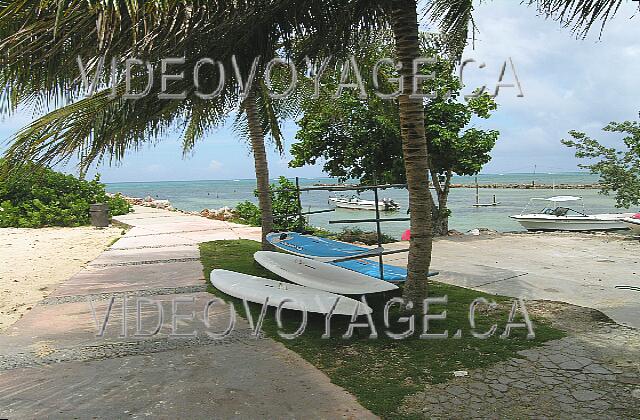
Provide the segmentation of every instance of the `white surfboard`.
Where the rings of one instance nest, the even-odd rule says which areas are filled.
[[[283,309],[301,310],[303,306],[305,311],[325,314],[331,311],[332,306],[336,305],[333,314],[340,315],[353,315],[354,311],[358,309],[358,315],[370,314],[373,310],[363,303],[353,299],[327,292],[302,286],[220,269],[216,269],[211,272],[210,283],[219,290],[231,296],[260,304],[264,304],[267,297],[269,298],[267,305],[276,307],[287,298],[293,300],[283,303]]]
[[[364,294],[388,291],[398,289],[396,285],[351,270],[310,259],[289,254],[267,251],[259,251],[254,254],[254,259],[265,268],[277,275],[295,283],[312,288],[340,294]]]

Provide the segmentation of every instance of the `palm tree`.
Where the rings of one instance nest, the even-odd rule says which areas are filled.
[[[69,103],[41,117],[19,132],[5,154],[14,164],[29,158],[45,164],[67,160],[78,154],[82,172],[93,162],[108,157],[117,161],[131,148],[135,149],[177,124],[184,126],[183,142],[185,154],[190,151],[207,130],[223,123],[229,114],[238,109],[249,129],[239,131],[250,140],[254,156],[259,204],[262,215],[262,246],[267,250],[270,246],[265,237],[273,228],[273,221],[268,166],[264,141],[266,135],[271,135],[278,149],[282,152],[282,135],[278,126],[278,118],[289,116],[292,106],[279,106],[273,103],[259,81],[243,87],[232,79],[227,79],[224,88],[214,100],[197,98],[191,79],[175,82],[170,87],[171,93],[186,92],[186,99],[179,101],[158,100],[149,95],[134,101],[121,99],[126,85],[122,82],[115,85],[116,96],[105,85],[112,81],[108,71],[108,58],[104,74],[96,81],[102,89],[90,98],[78,99],[80,95],[77,79],[76,55],[91,57],[98,51],[121,62],[126,58],[141,53],[151,61],[168,56],[186,56],[185,69],[193,68],[195,61],[205,55],[225,62],[226,74],[234,74],[230,65],[232,54],[244,78],[249,72],[254,56],[274,54],[279,40],[274,30],[245,7],[234,16],[233,10],[211,13],[205,8],[191,8],[180,2],[163,10],[161,3],[156,11],[143,19],[152,21],[145,31],[139,31],[140,23],[134,13],[120,14],[113,10],[88,10],[78,6],[63,10],[49,3],[41,8],[39,2],[30,2],[27,8],[15,2],[8,5],[0,15],[0,47],[8,51],[0,77],[6,87],[2,93],[9,111],[20,105],[59,99]],[[215,90],[218,82],[214,76],[201,73],[200,86],[206,92]],[[86,74],[99,72],[102,61],[95,60],[87,64]],[[167,28],[163,26],[169,16],[174,16],[182,23]],[[133,86],[146,86],[146,74],[134,78]],[[97,32],[104,35],[94,36],[95,18],[91,13],[98,16]],[[230,35],[235,29],[241,27],[242,31]],[[58,92],[64,92],[64,97],[58,98]],[[243,89],[248,89],[242,100]],[[243,119],[236,120],[242,125]]]
[[[251,91],[243,104],[247,119],[254,159],[256,177],[259,203],[261,214],[262,245],[263,249],[269,249],[270,245],[265,236],[273,230],[273,219],[272,202],[270,190],[268,165],[265,148],[264,138],[257,106],[255,91]]]
[[[411,235],[408,262],[408,276],[404,290],[404,297],[416,304],[418,310],[427,294],[427,279],[431,258],[433,232],[432,223],[432,197],[429,188],[428,169],[428,154],[424,123],[423,99],[412,97],[413,63],[420,55],[420,44],[415,0],[392,0],[390,5],[391,25],[395,40],[397,58],[401,65],[400,74],[404,80],[402,93],[398,98],[403,155],[409,196],[409,203]]]
[[[228,59],[234,51],[252,55],[271,54],[283,45],[282,40],[299,33],[306,39],[306,50],[312,54],[340,52],[354,33],[373,30],[371,24],[381,25],[388,21],[394,33],[398,58],[402,65],[401,76],[405,79],[404,89],[398,100],[401,119],[403,150],[410,201],[412,240],[411,238],[405,295],[418,305],[426,294],[426,276],[430,263],[432,234],[431,217],[432,198],[428,188],[428,151],[426,146],[422,101],[410,96],[413,59],[419,56],[417,4],[415,0],[331,0],[324,2],[308,0],[230,2],[212,7],[210,2],[153,1],[141,3],[124,0],[108,3],[91,1],[69,3],[28,0],[7,2],[0,11],[0,47],[3,51],[0,73],[5,110],[23,103],[40,103],[54,99],[78,99],[76,55],[92,56],[96,53],[124,57],[143,53],[152,59],[183,52],[186,57],[213,54]],[[81,100],[37,121],[18,135],[8,152],[11,159],[35,158],[46,161],[68,157],[80,150],[89,158],[97,159],[107,155],[120,158],[129,147],[137,147],[148,140],[148,136],[161,133],[178,120],[184,120],[186,125],[185,144],[190,143],[229,112],[229,103],[236,103],[237,88],[215,104],[202,104],[189,92],[185,101],[168,101],[164,104],[115,100],[103,92],[100,96]],[[524,3],[536,6],[543,14],[587,31],[597,19],[606,22],[614,13],[621,0],[532,0]],[[473,0],[428,0],[425,10],[450,38],[450,47],[459,53],[466,44],[469,27],[473,27]],[[268,172],[264,156],[264,138],[260,138],[257,121],[250,119],[249,124],[263,212],[265,233],[270,227],[269,215]],[[243,105],[246,114],[255,117],[253,102],[245,99]],[[99,116],[93,119],[92,109]]]
[[[413,65],[413,59],[420,57],[417,4],[416,0],[391,0],[384,3],[394,35],[398,59],[402,66],[400,73],[405,80],[404,91],[398,98],[404,159],[409,199],[411,238],[408,261],[408,276],[403,295],[419,307],[427,293],[427,274],[430,266],[433,234],[431,211],[433,200],[428,187],[428,153],[424,127],[424,108],[421,99],[411,97]],[[527,4],[536,6],[545,16],[562,21],[566,25],[574,24],[573,29],[584,35],[599,18],[603,24],[615,14],[621,0],[530,0]],[[453,54],[460,56],[467,43],[469,29],[474,30],[472,0],[429,0],[425,9],[435,21],[439,23],[442,31],[448,38],[448,45]]]

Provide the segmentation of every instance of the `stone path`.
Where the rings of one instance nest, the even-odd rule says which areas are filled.
[[[498,363],[488,368],[469,372],[467,377],[453,378],[446,383],[427,387],[424,391],[406,399],[402,412],[427,418],[538,418],[561,419],[640,419],[640,331],[608,322],[596,321],[597,313],[580,308],[565,306],[565,310],[553,315],[564,319],[562,329],[569,329],[569,336],[560,340],[551,341],[540,347],[519,352],[521,357]]]
[[[207,293],[197,243],[222,239],[260,239],[259,229],[172,212],[136,206],[134,213],[115,218],[134,227],[124,236],[83,270],[63,283],[47,298],[0,336],[0,418],[71,417],[82,418],[163,417],[201,418],[221,417],[256,418],[263,417],[294,418],[374,417],[356,402],[353,396],[331,383],[327,377],[295,354],[272,340],[253,336],[241,317],[229,335],[222,338],[210,335],[223,332],[230,323],[229,307],[218,300],[209,305],[212,295]],[[97,332],[106,320],[103,335],[96,338]]]
[[[228,335],[216,338],[230,323],[230,308],[207,294],[197,244],[203,241],[244,238],[259,240],[259,229],[138,206],[135,213],[116,218],[134,228],[82,271],[68,280],[0,337],[0,418],[179,417],[361,418],[374,417],[342,389],[330,383],[326,376],[277,342],[253,336],[241,317]],[[429,418],[640,418],[640,331],[600,319],[595,311],[560,304],[561,310],[548,318],[570,334],[565,338],[522,352],[515,358],[426,389],[405,399],[401,413]],[[589,303],[633,325],[640,318],[636,312],[638,295],[612,290],[614,282],[636,282],[634,255],[636,244],[626,244],[628,253],[615,254],[619,246],[591,238],[553,240],[554,236],[539,238],[534,235],[527,249],[516,248],[508,239],[465,238],[448,242],[439,240],[434,250],[434,267],[442,272],[440,280],[491,292]],[[402,254],[388,258],[402,265]],[[106,319],[103,337],[95,335]],[[533,301],[526,306],[534,313]]]
[[[432,267],[440,272],[438,281],[495,294],[526,298],[532,300],[540,299],[556,301],[597,309],[619,323],[640,329],[640,241],[629,236],[570,233],[547,233],[539,233],[449,237],[435,240],[433,248]],[[392,264],[406,265],[407,253],[388,255],[384,260]],[[406,248],[406,243],[384,245],[392,250]],[[619,285],[636,287],[639,291],[619,289]]]

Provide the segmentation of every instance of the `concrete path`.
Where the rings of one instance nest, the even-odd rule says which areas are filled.
[[[115,218],[134,227],[118,241],[83,270],[68,280],[0,337],[0,418],[68,417],[87,418],[157,417],[168,418],[236,417],[241,418],[295,418],[374,417],[363,409],[351,395],[331,383],[325,375],[277,342],[253,336],[246,322],[238,318],[234,329],[223,338],[218,337],[230,324],[230,307],[207,293],[197,243],[225,239],[260,239],[260,229],[205,218],[143,207],[135,207],[135,213]]]
[[[464,236],[438,239],[433,244],[432,268],[441,272],[435,280],[486,292],[535,300],[548,300],[564,302],[599,310],[620,324],[640,329],[640,240],[617,235],[601,235],[570,233],[528,233],[479,236]],[[407,253],[385,256],[385,262],[406,267]],[[390,249],[401,249],[407,246],[407,242],[384,245]],[[617,288],[621,286],[635,286],[639,291]]]

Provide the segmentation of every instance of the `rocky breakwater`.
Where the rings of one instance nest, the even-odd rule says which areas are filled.
[[[234,218],[235,215],[233,209],[226,206],[218,209],[204,209],[199,212],[188,212],[189,214],[198,215],[211,219],[218,220],[228,220]]]
[[[500,189],[599,189],[601,188],[600,184],[539,184],[535,183],[521,184],[505,184],[495,183],[493,184],[478,184],[477,188]],[[476,184],[451,184],[449,188],[476,188]]]
[[[217,220],[228,220],[234,218],[235,214],[233,209],[226,206],[216,209],[210,209],[206,208],[200,211],[189,211],[177,209],[172,206],[169,200],[155,199],[151,196],[147,196],[144,198],[134,197],[130,197],[119,194],[121,196],[132,205],[135,205],[163,209],[169,211],[177,211],[186,214],[199,216]],[[117,194],[108,194],[112,196]]]
[[[149,195],[144,198],[132,197],[125,196],[121,194],[115,194],[119,195],[126,200],[129,204],[155,208],[168,210],[171,211],[177,211],[172,206],[169,200],[163,200],[155,199]]]

